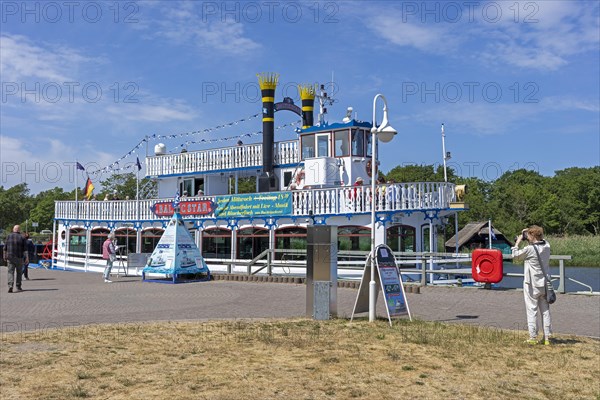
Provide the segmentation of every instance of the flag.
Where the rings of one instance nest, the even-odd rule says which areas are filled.
[[[176,195],[172,204],[173,208],[177,211],[180,203],[180,195],[178,190],[176,193]]]
[[[94,186],[90,178],[88,177],[85,187],[83,191],[84,197],[88,200],[90,200],[91,197],[94,189]]]
[[[81,164],[78,162],[76,162],[76,166],[77,170],[80,170],[85,171],[85,169],[82,164]]]
[[[142,169],[141,164],[139,158],[140,157],[136,157],[136,165],[138,169],[139,172]]]

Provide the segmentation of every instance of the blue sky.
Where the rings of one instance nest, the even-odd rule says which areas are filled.
[[[246,118],[261,111],[256,72],[277,72],[281,76],[275,100],[288,96],[298,99],[296,83],[325,83],[337,102],[329,107],[328,122],[339,122],[351,105],[359,119],[371,121],[374,95],[381,93],[387,97],[391,123],[399,132],[393,141],[380,147],[381,163],[384,172],[400,164],[442,163],[440,124],[445,123],[447,150],[453,152],[450,164],[461,176],[494,180],[506,171],[524,167],[548,175],[571,166],[588,167],[600,164],[600,114],[599,7],[596,1],[402,2],[347,1],[201,2],[146,1],[130,2],[6,2],[1,2],[1,90],[0,185],[8,187],[25,180],[33,193],[59,185],[70,190],[75,186],[75,159],[92,171],[106,167],[126,154],[146,135],[166,135],[197,131]],[[234,137],[262,130],[259,117],[208,133],[161,141],[170,149],[193,140]],[[291,124],[298,119],[293,113],[276,113],[276,125]],[[276,141],[296,138],[293,127],[276,131]],[[144,146],[118,164],[125,167],[146,151]],[[234,145],[237,139],[202,146],[190,144],[189,149]],[[116,172],[108,172],[92,177],[96,182]],[[259,135],[243,142],[261,141]],[[379,118],[383,104],[376,104]]]

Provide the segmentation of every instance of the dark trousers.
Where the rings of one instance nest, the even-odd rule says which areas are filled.
[[[16,285],[19,289],[21,286],[22,275],[23,259],[19,257],[8,257],[8,284],[9,288],[12,288],[14,284],[15,274],[16,271]]]
[[[29,279],[28,274],[28,264],[30,263],[25,263],[24,261],[22,268],[22,275],[24,278]]]

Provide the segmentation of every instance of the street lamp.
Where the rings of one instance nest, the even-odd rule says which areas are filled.
[[[374,97],[373,104],[373,122],[371,130],[372,137],[371,194],[371,256],[371,279],[369,285],[369,322],[375,321],[376,313],[376,298],[377,288],[375,280],[375,225],[375,214],[376,200],[375,191],[377,156],[377,149],[378,139],[385,143],[391,141],[398,132],[389,124],[388,117],[388,111],[386,98],[382,94],[378,94]],[[383,118],[381,124],[377,127],[376,118],[376,103],[378,98],[382,99],[384,103],[383,112]]]

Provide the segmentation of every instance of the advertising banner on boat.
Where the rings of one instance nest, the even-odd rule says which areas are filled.
[[[198,200],[194,201],[181,201],[179,204],[181,216],[198,215],[207,215],[212,213],[214,209],[214,203],[209,200]],[[172,202],[167,202],[159,202],[150,207],[151,210],[155,215],[160,217],[165,216],[173,216],[174,210]]]
[[[292,214],[292,193],[257,193],[253,194],[247,194],[224,196],[217,197],[215,215],[219,217],[259,216],[265,216],[288,215]]]

